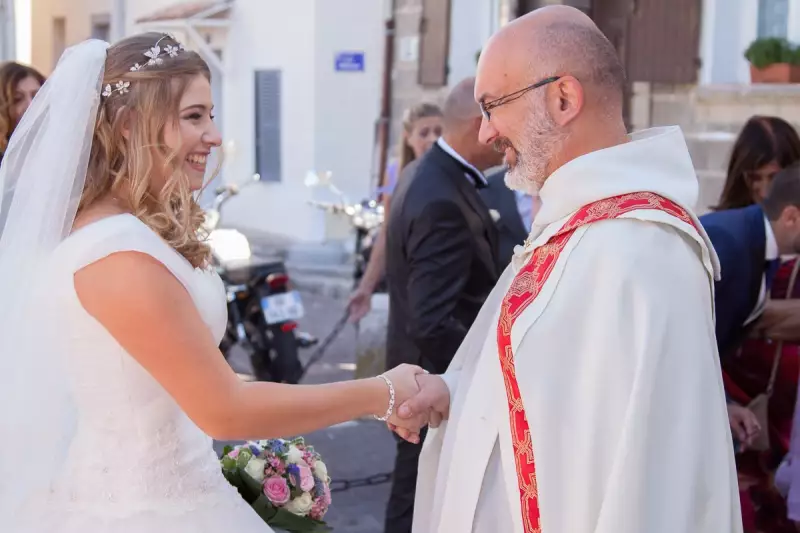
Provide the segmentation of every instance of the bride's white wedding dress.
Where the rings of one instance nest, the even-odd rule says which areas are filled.
[[[167,267],[186,288],[215,339],[220,340],[226,324],[226,302],[222,282],[214,272],[197,270],[133,215],[119,215],[90,224],[71,235],[56,250],[51,286],[53,333],[63,340],[63,363],[75,405],[76,421],[62,471],[54,472],[51,489],[31,503],[20,533],[266,533],[271,531],[223,478],[211,440],[186,415],[167,392],[82,307],[75,292],[73,272],[116,252],[134,251],[150,255]]]

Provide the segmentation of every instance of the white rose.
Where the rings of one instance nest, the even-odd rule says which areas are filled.
[[[267,463],[264,459],[255,458],[250,460],[244,470],[248,475],[254,479],[259,482],[263,482],[265,478],[265,471]]]
[[[287,456],[287,462],[289,463],[298,464],[303,462],[303,452],[296,447],[297,446],[291,445],[289,449]]]
[[[300,516],[306,516],[311,510],[314,503],[310,493],[306,492],[286,504],[285,509],[293,514]]]
[[[328,473],[326,464],[322,460],[317,460],[314,464],[314,471],[318,478],[319,478],[323,481],[328,481]]]

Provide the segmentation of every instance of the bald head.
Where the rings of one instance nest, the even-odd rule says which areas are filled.
[[[504,152],[508,169],[506,182],[511,188],[529,191],[539,189],[551,174],[563,164],[588,153],[627,141],[627,132],[623,118],[624,73],[615,49],[589,18],[577,9],[564,6],[552,6],[536,10],[508,24],[490,39],[480,57],[477,72],[475,99],[483,103],[487,114],[480,128],[480,142],[494,145]]]
[[[481,123],[481,109],[474,99],[475,85],[475,77],[470,77],[458,83],[450,92],[444,104],[443,110],[444,120],[444,140],[458,153],[479,170],[484,170],[500,164],[502,156],[490,147],[479,143],[479,131]]]
[[[463,80],[453,87],[444,104],[443,113],[446,127],[451,128],[467,123],[479,117],[480,117],[480,109],[474,98],[475,86],[475,78],[471,77]]]
[[[553,75],[570,75],[576,78],[586,90],[589,103],[596,97],[608,105],[610,99],[621,105],[625,84],[625,74],[617,53],[613,46],[589,17],[577,9],[568,6],[556,5],[538,9],[511,22],[491,38],[481,58],[481,62],[500,61],[504,67],[504,74],[509,78],[519,78],[520,82],[527,81],[526,85]]]

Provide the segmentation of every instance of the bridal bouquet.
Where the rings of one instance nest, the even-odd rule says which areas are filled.
[[[281,439],[264,440],[234,447],[226,446],[221,459],[222,470],[226,478],[259,515],[273,528],[294,533],[319,533],[332,531],[322,520],[331,503],[330,482],[325,464],[311,446],[306,445],[302,437],[289,441]]]

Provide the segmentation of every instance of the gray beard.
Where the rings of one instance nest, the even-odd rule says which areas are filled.
[[[514,167],[509,169],[505,177],[505,183],[510,189],[519,191],[529,194],[537,194],[547,179],[547,166],[561,147],[567,135],[565,131],[559,131],[558,126],[550,116],[545,106],[545,102],[542,98],[535,101],[533,116],[540,118],[528,122],[524,130],[521,150],[514,149],[516,153],[516,163]]]

